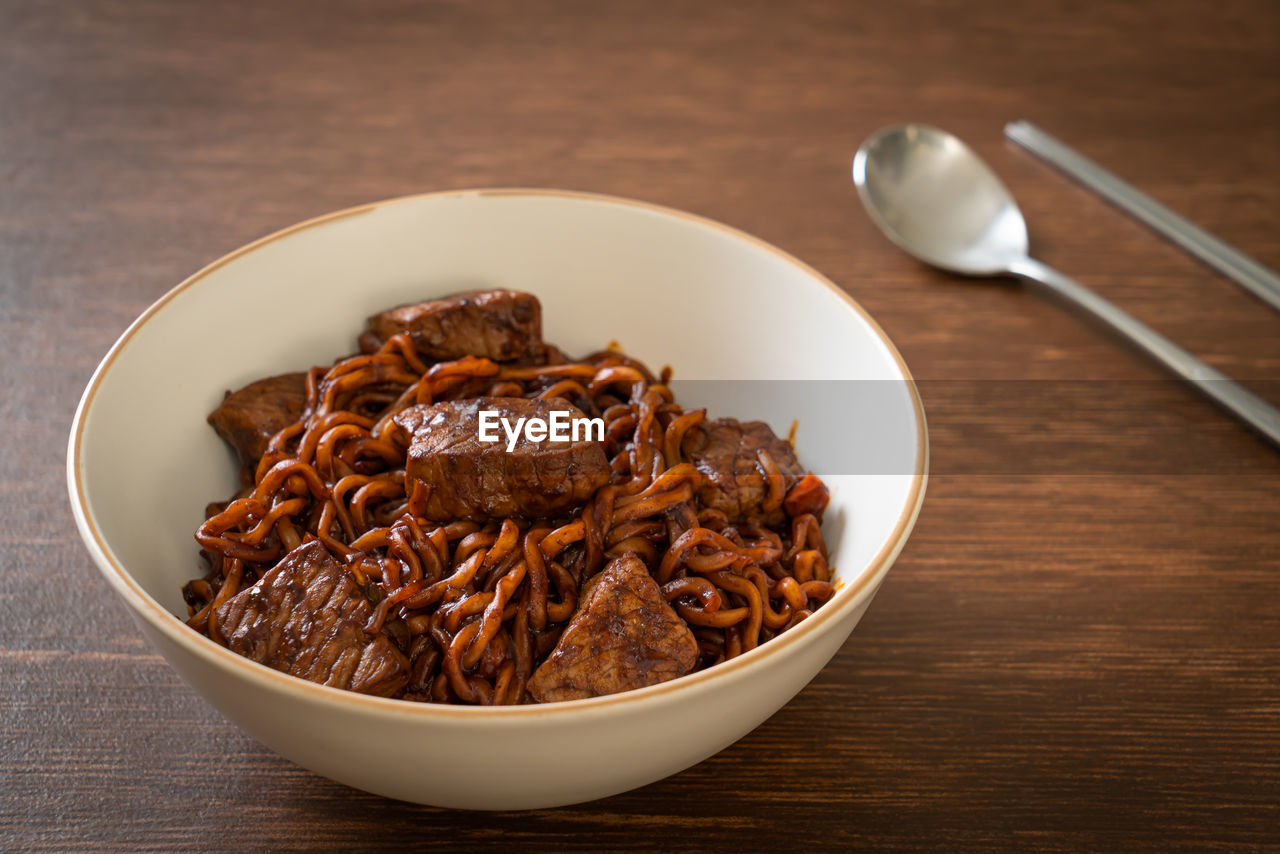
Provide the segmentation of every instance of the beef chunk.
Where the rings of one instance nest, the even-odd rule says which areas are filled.
[[[306,373],[292,373],[259,380],[237,391],[227,393],[221,405],[208,416],[208,421],[220,436],[235,448],[242,462],[249,467],[255,466],[265,451],[270,438],[280,430],[297,421],[302,415],[306,400]]]
[[[499,361],[543,357],[544,348],[541,338],[541,305],[534,295],[510,290],[490,290],[469,292],[399,307],[369,317],[370,332],[383,341],[398,333],[407,332],[424,357],[437,360],[450,360],[469,355]]]
[[[531,695],[540,702],[555,702],[611,694],[656,684],[687,674],[695,665],[699,650],[692,631],[666,602],[658,586],[639,557],[630,552],[606,565],[585,598],[582,606],[566,628],[548,659],[535,671],[527,686]]]
[[[404,656],[382,632],[372,638],[363,631],[373,608],[349,571],[331,556],[321,543],[313,540],[294,549],[252,587],[228,599],[214,614],[218,629],[231,651],[273,668],[310,681],[367,694],[390,697],[408,680],[409,666]]]
[[[766,450],[783,476],[783,489],[788,491],[805,473],[789,443],[777,437],[768,425],[762,422],[740,422],[734,419],[719,419],[695,426],[687,432],[681,449],[703,476],[703,484],[697,496],[704,505],[724,512],[731,522],[745,521],[748,517],[763,517],[768,524],[779,524],[785,516],[780,509],[765,515],[762,505],[767,493],[767,484],[757,459],[757,450]]]
[[[425,510],[427,517],[440,522],[463,518],[479,521],[504,517],[545,518],[564,514],[584,504],[610,477],[610,466],[601,442],[581,438],[577,441],[529,441],[522,432],[513,450],[508,452],[506,431],[498,426],[499,442],[480,442],[479,412],[491,410],[514,426],[519,418],[539,418],[550,422],[553,412],[566,412],[569,419],[585,417],[582,412],[563,400],[533,400],[522,398],[479,398],[410,407],[394,418],[400,442],[409,446],[406,467],[408,476],[431,487]]]

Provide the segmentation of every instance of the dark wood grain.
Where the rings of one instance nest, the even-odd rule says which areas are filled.
[[[1129,2],[671,3],[39,3],[0,3],[0,461],[0,848],[218,850],[255,848],[372,849],[398,844],[551,849],[1196,850],[1280,845],[1280,455],[1089,323],[1024,289],[953,282],[906,259],[873,231],[846,177],[858,141],[885,123],[922,119],[959,133],[995,166],[1023,203],[1039,255],[1280,403],[1280,316],[1000,138],[1004,121],[1031,119],[1269,266],[1280,267],[1280,6],[1267,0]],[[633,196],[719,218],[775,242],[828,274],[877,316],[922,382],[933,438],[934,476],[916,532],[856,634],[811,686],[766,724],[715,758],[643,790],[576,807],[523,814],[462,814],[385,801],[321,779],[266,751],[217,715],[147,648],[78,543],[65,498],[62,454],[77,396],[109,344],[146,305],[194,269],[258,235],[331,209],[410,192],[483,185],[559,186]]]

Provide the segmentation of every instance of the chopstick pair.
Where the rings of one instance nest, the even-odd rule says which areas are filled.
[[[1126,182],[1027,121],[1022,120],[1008,123],[1003,130],[1007,137],[1079,182],[1234,281],[1276,310],[1280,312],[1280,276],[1169,209]]]

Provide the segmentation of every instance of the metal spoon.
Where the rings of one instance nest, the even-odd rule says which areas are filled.
[[[967,276],[1011,276],[1037,282],[1101,320],[1197,388],[1280,446],[1280,411],[1234,381],[1077,282],[1029,256],[1026,222],[1010,193],[988,166],[958,138],[936,128],[913,124],[882,130],[865,141],[853,160],[853,179],[867,212],[890,239],[909,254],[930,265]]]

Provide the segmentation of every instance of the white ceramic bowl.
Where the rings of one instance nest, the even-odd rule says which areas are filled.
[[[458,808],[505,809],[545,807],[592,800],[647,784],[713,755],[760,724],[806,685],[846,640],[909,535],[923,496],[927,458],[926,428],[919,399],[898,352],[863,310],[820,274],[779,250],[738,230],[685,213],[622,199],[557,191],[481,190],[420,195],[337,212],[278,232],[218,260],[173,289],[139,317],[107,354],[85,391],[73,425],[68,454],[69,493],[78,527],[94,560],[155,648],[214,706],[260,741],[306,768],[360,789],[404,800]],[[614,340],[653,365],[671,364],[684,379],[807,380],[815,410],[802,415],[798,446],[802,462],[825,477],[834,493],[825,528],[841,587],[833,599],[795,629],[728,663],[641,691],[566,703],[497,708],[439,706],[368,697],[309,683],[238,657],[184,626],[180,584],[202,571],[193,534],[207,502],[233,493],[236,473],[230,453],[203,420],[225,391],[262,376],[327,363],[350,350],[367,314],[392,305],[486,284],[535,292],[544,304],[545,336],[571,353],[587,353]],[[820,426],[815,423],[857,388],[876,388],[874,411],[846,412]],[[869,447],[869,460],[895,460],[877,471],[853,471],[839,456],[848,446]],[[784,435],[794,412],[712,412],[714,416],[767,417]]]

